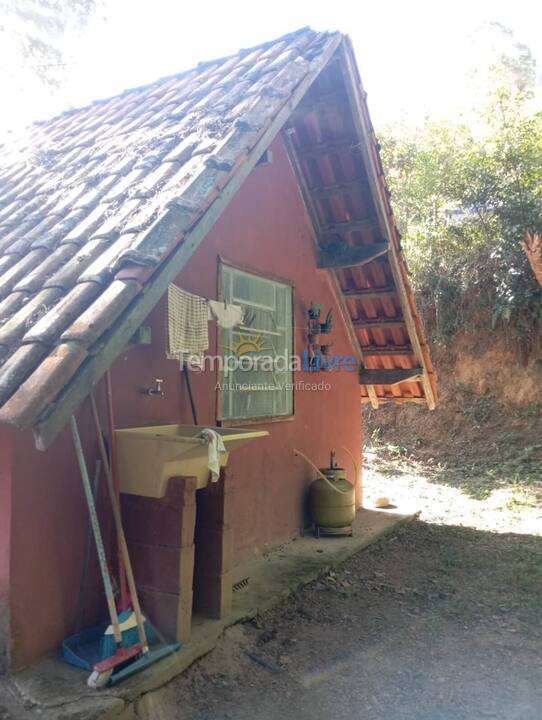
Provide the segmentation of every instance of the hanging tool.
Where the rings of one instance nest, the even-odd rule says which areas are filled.
[[[136,619],[139,638],[143,653],[148,652],[148,646],[144,624],[144,619],[142,614],[133,572],[123,528],[120,507],[116,496],[113,477],[104,442],[94,394],[90,394],[92,412],[98,441],[100,454],[105,471],[106,483],[113,515],[115,528],[121,551],[122,559]]]
[[[125,663],[126,667],[118,668],[114,661],[114,657],[109,660],[102,661],[95,666],[95,672],[101,688],[107,682],[115,684],[140,671],[163,658],[177,651],[182,646],[179,642],[161,645],[150,650],[148,640],[157,633],[143,616],[141,609],[136,585],[123,528],[119,502],[115,490],[113,474],[107,455],[94,395],[91,393],[90,398],[93,417],[96,430],[100,454],[105,471],[106,485],[111,503],[115,527],[122,555],[122,561],[131,598],[137,631],[135,635],[131,618],[122,625],[122,639],[124,646],[134,642],[133,647],[139,648],[140,652],[133,655],[133,662]]]
[[[143,645],[139,644],[128,647],[123,647],[120,627],[111,580],[108,569],[104,546],[90,481],[75,417],[71,415],[71,426],[73,439],[87,503],[99,561],[100,569],[105,589],[106,597],[116,648],[115,654],[104,661],[95,665],[94,669],[87,682],[88,686],[94,688],[103,687],[109,680],[114,669],[119,668],[140,655],[143,650]]]
[[[90,516],[89,518],[85,542],[83,566],[80,583],[78,606],[75,628],[75,634],[78,636],[84,624],[85,604],[85,600],[88,577],[88,572],[90,561],[90,554],[93,531]],[[98,492],[101,467],[101,461],[97,460],[95,464],[95,469],[92,486],[92,493],[95,505]]]
[[[113,401],[113,396],[111,374],[108,369],[105,374],[108,427],[109,433],[109,448],[110,466],[113,478],[114,489],[117,502],[120,506],[120,485],[117,464],[117,455]],[[129,601],[126,578],[126,573],[124,565],[120,539],[117,534],[116,538],[117,542],[118,570],[120,593],[120,607],[121,611],[127,610],[129,606]]]

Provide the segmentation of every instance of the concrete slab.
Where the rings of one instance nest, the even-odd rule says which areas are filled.
[[[4,697],[10,698],[5,707],[7,718],[32,718],[38,716],[43,720],[127,720],[134,717],[133,703],[144,694],[159,688],[181,673],[196,660],[212,650],[226,627],[251,618],[269,610],[285,600],[291,593],[325,573],[365,547],[392,532],[400,525],[413,519],[416,514],[403,514],[397,511],[363,510],[358,512],[354,525],[352,537],[329,537],[317,539],[311,535],[300,537],[242,563],[235,570],[235,581],[248,578],[248,583],[244,589],[234,593],[233,609],[229,616],[220,620],[194,619],[192,637],[177,653],[159,662],[118,686],[98,691],[88,690],[84,673],[63,663],[59,657],[48,658],[0,683],[0,718]]]

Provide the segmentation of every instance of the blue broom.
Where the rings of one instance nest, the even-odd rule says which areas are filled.
[[[74,444],[82,478],[86,498],[108,605],[111,623],[110,628],[93,628],[83,631],[64,641],[63,648],[66,661],[81,668],[94,668],[86,683],[93,688],[101,688],[109,683],[116,684],[163,658],[175,652],[181,647],[181,643],[163,644],[149,651],[148,642],[155,637],[154,628],[144,619],[139,605],[135,583],[122,527],[119,507],[117,503],[102,435],[98,433],[99,446],[108,481],[108,489],[112,503],[113,514],[118,528],[123,559],[126,564],[128,585],[134,599],[134,610],[118,615],[117,611],[92,489],[88,473],[75,417],[71,416],[71,424]],[[93,412],[99,429],[99,423],[94,399],[91,395]]]
[[[180,644],[176,643],[149,650],[149,642],[154,635],[154,631],[143,615],[140,605],[132,567],[123,528],[119,504],[116,494],[112,468],[108,458],[102,433],[95,398],[92,392],[90,395],[92,412],[98,439],[99,449],[106,476],[106,483],[113,514],[114,522],[132,604],[134,611],[127,611],[122,624],[124,629],[120,628],[122,644],[128,653],[134,648],[140,648],[139,659],[133,661],[137,654],[131,656],[129,666],[119,672],[118,665],[113,665],[112,669],[107,660],[95,666],[94,671],[89,679],[89,684],[94,680],[101,686],[110,681],[115,682],[141,670],[165,656],[179,650]],[[112,637],[116,639],[113,627],[113,635],[107,641],[107,630],[104,638],[104,644],[111,641]],[[120,654],[117,648],[116,655]],[[113,669],[115,673],[112,678]]]
[[[71,416],[71,424],[73,439],[82,479],[98,556],[111,622],[114,645],[112,655],[102,662],[97,664],[87,682],[90,687],[96,688],[105,686],[109,681],[115,667],[119,669],[145,652],[146,640],[143,628],[143,635],[144,643],[134,644],[130,647],[124,646],[114,596],[112,584],[107,565],[104,546],[98,519],[94,498],[75,417]]]

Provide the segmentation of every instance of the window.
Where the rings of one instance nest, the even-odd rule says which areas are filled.
[[[292,287],[224,265],[222,269],[223,300],[245,307],[245,325],[228,330],[223,330],[222,340],[224,359],[224,370],[222,380],[222,419],[242,419],[293,415],[293,394],[291,362],[293,338]]]

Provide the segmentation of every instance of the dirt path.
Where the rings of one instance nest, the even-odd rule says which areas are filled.
[[[146,709],[139,708],[139,717],[155,720],[316,720],[333,717],[337,720],[454,720],[488,718],[507,720],[540,720],[542,713],[542,538],[528,533],[535,509],[505,505],[496,509],[489,496],[477,501],[446,485],[438,485],[421,474],[419,469],[396,462],[394,472],[380,475],[374,461],[367,479],[369,496],[384,489],[425,503],[425,520],[406,527],[396,535],[354,557],[331,574],[310,585],[276,611],[256,621],[230,629],[219,647],[160,693],[147,697]],[[438,519],[447,513],[455,521],[481,528],[439,524]],[[521,512],[529,516],[523,523]]]

